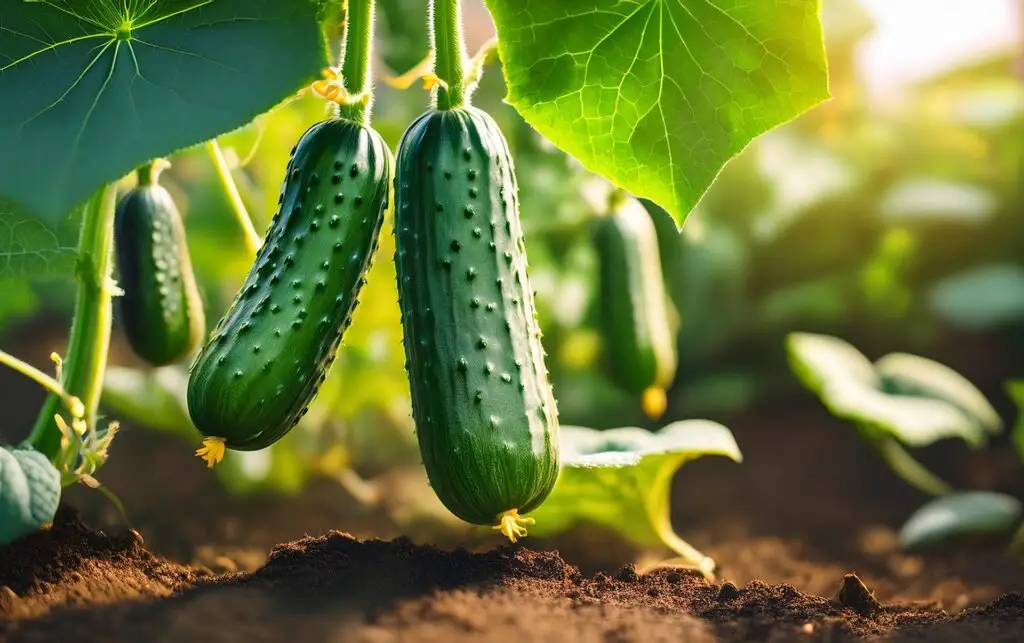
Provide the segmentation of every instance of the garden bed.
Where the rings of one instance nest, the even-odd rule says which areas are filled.
[[[12,642],[74,639],[80,641],[445,641],[490,639],[656,641],[842,641],[878,637],[887,641],[1018,641],[1024,633],[1024,568],[987,545],[920,556],[897,551],[894,529],[924,498],[887,472],[849,429],[812,406],[798,412],[766,409],[728,420],[748,460],[742,466],[710,458],[685,466],[675,481],[673,518],[678,532],[720,562],[720,582],[712,584],[686,571],[666,568],[639,575],[628,563],[629,551],[607,534],[580,530],[556,541],[525,540],[522,546],[502,546],[488,533],[464,542],[472,551],[457,548],[458,539],[434,539],[442,548],[412,543],[380,510],[361,507],[334,484],[317,483],[297,498],[231,499],[183,445],[143,431],[126,430],[101,477],[122,497],[137,533],[126,529],[100,494],[78,489],[49,531],[24,539],[0,554],[0,640]],[[1019,492],[1007,483],[1018,476],[1011,452],[998,450],[964,456],[964,448],[951,444],[925,454],[931,464],[960,486],[994,487]]]

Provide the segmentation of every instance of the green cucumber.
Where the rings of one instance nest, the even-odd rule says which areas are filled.
[[[642,395],[642,405],[646,414],[655,419],[664,413],[666,404],[665,389],[674,381],[677,365],[677,354],[668,298],[662,271],[656,229],[647,211],[638,200],[620,194],[612,199],[611,211],[595,222],[595,243],[600,259],[600,300],[604,340],[613,379],[626,390]]]
[[[393,167],[393,156],[384,141],[373,129],[342,119],[328,119],[309,128],[292,151],[277,211],[255,262],[239,293],[191,368],[187,396],[189,413],[197,429],[207,437],[205,451],[200,453],[212,467],[226,448],[247,451],[265,448],[285,435],[305,413],[329,371],[344,332],[350,321],[374,254],[388,204]]]
[[[138,185],[123,196],[116,207],[114,241],[119,284],[124,294],[117,301],[125,333],[134,352],[152,365],[161,366],[181,360],[199,345],[205,333],[205,316],[192,268],[181,217],[169,192],[157,183],[158,177],[166,162],[157,161],[138,170]]]
[[[461,519],[474,524],[494,524],[513,540],[526,532],[520,526],[532,520],[520,517],[538,506],[552,490],[558,473],[557,411],[544,360],[518,209],[517,182],[506,140],[491,117],[473,106],[425,113],[406,130],[399,146],[396,174],[396,265],[414,417],[421,454],[431,485],[444,505]]]

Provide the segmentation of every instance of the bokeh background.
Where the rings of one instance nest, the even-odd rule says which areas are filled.
[[[636,398],[618,389],[608,377],[595,305],[597,262],[588,226],[608,186],[542,139],[507,105],[499,67],[490,65],[474,101],[500,121],[517,163],[531,272],[561,418],[567,423],[600,428],[633,425],[654,428],[675,419],[706,417],[726,422],[772,409],[817,405],[787,368],[782,341],[791,330],[814,331],[843,337],[872,357],[896,350],[930,356],[966,374],[1010,421],[1016,412],[1002,390],[1005,379],[1024,376],[1024,58],[1024,2],[1017,0],[942,1],[926,0],[822,0],[833,99],[758,139],[729,164],[676,236],[666,215],[655,212],[668,289],[679,314],[679,371],[662,421],[647,421]],[[136,392],[106,406],[108,414],[125,424],[108,466],[97,475],[124,499],[129,516],[175,516],[177,496],[210,513],[235,511],[234,499],[305,495],[314,508],[338,519],[335,497],[355,498],[362,504],[384,503],[397,531],[417,533],[427,500],[412,429],[389,228],[329,383],[301,427],[269,450],[230,458],[214,474],[190,456],[197,439],[174,396],[184,380],[184,366],[151,373],[132,357],[116,327],[112,356],[118,387]],[[43,367],[64,346],[74,297],[74,224],[52,229],[8,218],[0,219],[0,346]],[[185,218],[189,244],[211,325],[230,303],[252,262],[203,147],[180,153],[163,177]],[[305,128],[324,116],[324,102],[307,95],[220,139],[257,229],[264,231],[273,213],[289,150]],[[416,65],[428,49],[419,0],[379,0],[374,125],[394,147],[407,124],[427,107],[428,95],[418,85],[402,92],[379,81]],[[5,419],[0,434],[8,442],[26,434],[43,394],[5,370],[0,375]],[[468,2],[464,11],[471,51],[494,33],[482,3]],[[782,442],[793,438],[783,414],[773,411],[773,422],[760,429]],[[162,480],[150,497],[132,496],[133,475]],[[173,531],[161,541],[169,551],[188,539],[194,557],[196,537]],[[80,501],[118,519],[103,499],[80,492]],[[759,456],[737,436],[749,462]]]

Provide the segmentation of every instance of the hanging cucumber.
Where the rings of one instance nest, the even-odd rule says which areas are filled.
[[[192,268],[181,218],[170,194],[158,182],[159,173],[169,164],[161,159],[138,169],[138,186],[129,191],[119,202],[116,209],[114,238],[119,284],[124,294],[118,301],[119,310],[125,332],[133,351],[141,358],[156,366],[163,366],[182,359],[200,344],[205,332],[205,316]]]
[[[421,454],[431,485],[445,506],[461,519],[474,524],[493,525],[514,542],[533,520],[522,516],[541,504],[551,490],[558,474],[557,410],[545,367],[518,210],[517,183],[507,143],[494,120],[484,112],[464,103],[460,55],[454,52],[448,69],[440,58],[437,69],[445,74],[438,96],[438,108],[421,116],[406,130],[399,145],[396,168],[396,265],[414,417]],[[458,3],[445,2],[434,5],[434,32],[457,28]]]
[[[337,104],[337,116],[309,127],[292,151],[277,211],[252,269],[234,301],[191,368],[187,397],[189,412],[195,426],[207,438],[198,453],[212,466],[223,456],[224,448],[246,451],[263,449],[281,438],[302,418],[328,373],[370,267],[389,200],[394,158],[380,135],[368,126],[370,101],[368,73],[373,4],[367,0],[351,0],[348,5],[342,70],[344,81],[332,69],[325,72],[326,79],[313,84],[315,92]]]
[[[643,411],[654,420],[665,412],[666,398],[665,390],[674,379],[677,365],[676,347],[659,254],[658,238],[649,214],[639,201],[625,195],[617,194],[612,197],[610,212],[595,222],[595,243],[600,259],[600,297],[604,338],[613,378],[627,390],[641,395]]]

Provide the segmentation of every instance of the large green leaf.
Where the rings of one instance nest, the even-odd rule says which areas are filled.
[[[0,0],[0,177],[0,202],[15,210],[27,210],[53,222],[84,199],[101,184],[116,179],[148,159],[168,154],[242,125],[311,81],[328,62],[324,40],[318,21],[320,0]]]
[[[589,168],[635,194],[653,200],[682,222],[728,159],[744,148],[754,137],[794,117],[827,97],[827,77],[817,0],[515,0],[485,0],[494,17],[508,88],[508,101],[540,132]]]
[[[640,548],[669,548],[689,564],[710,575],[714,562],[682,540],[673,530],[670,518],[670,488],[674,474],[685,462],[707,455],[721,455],[740,463],[742,455],[730,431],[722,425],[708,420],[686,420],[671,424],[653,433],[633,426],[602,431],[583,427],[561,426],[559,438],[562,466],[557,483],[545,502],[530,515],[536,520],[529,533],[542,536],[558,534],[578,523],[603,525],[613,530]]]

